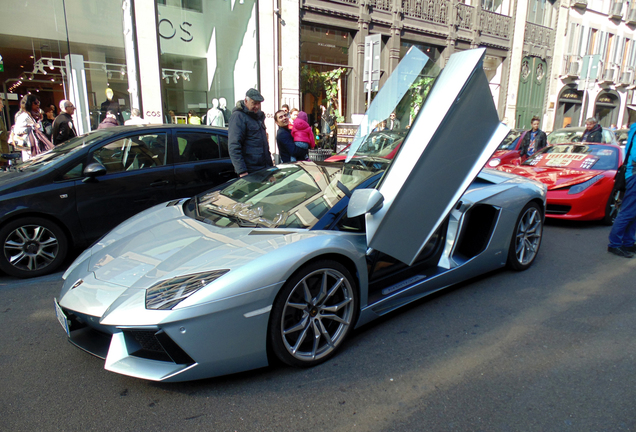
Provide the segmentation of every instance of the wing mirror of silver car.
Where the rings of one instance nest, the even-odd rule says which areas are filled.
[[[376,189],[358,189],[353,191],[349,203],[347,210],[347,216],[350,218],[356,217],[368,213],[374,213],[382,207],[384,199],[383,195]]]
[[[85,182],[94,182],[97,177],[105,175],[107,172],[106,168],[100,163],[95,162],[87,165],[82,174],[86,177],[81,181]]]

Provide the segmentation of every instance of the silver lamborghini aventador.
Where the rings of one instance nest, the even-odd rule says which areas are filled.
[[[352,330],[404,305],[443,288],[506,265],[516,270],[526,270],[536,258],[541,241],[546,193],[544,185],[501,172],[481,169],[509,130],[499,122],[482,64],[485,51],[480,49],[453,54],[442,72],[421,51],[412,48],[384,85],[365,116],[345,162],[300,162],[262,170],[193,197],[160,204],[124,222],[79,256],[64,275],[64,285],[55,306],[58,319],[72,344],[105,360],[105,369],[138,378],[160,381],[184,381],[232,373],[265,366],[276,359],[292,366],[311,367],[334,356]],[[394,111],[410,127],[395,159],[368,156],[369,143],[365,143],[365,156],[355,155],[366,136]]]

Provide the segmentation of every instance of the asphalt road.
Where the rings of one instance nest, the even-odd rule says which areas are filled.
[[[0,277],[0,431],[143,431],[147,430],[230,431],[620,431],[636,430],[636,338],[636,261],[615,257],[606,252],[608,228],[592,224],[551,224],[546,227],[543,245],[534,266],[525,272],[498,271],[438,294],[357,331],[337,357],[309,371],[279,367],[188,383],[160,384],[125,377],[103,370],[103,362],[71,346],[56,319],[52,303],[61,285],[61,273],[28,281]]]

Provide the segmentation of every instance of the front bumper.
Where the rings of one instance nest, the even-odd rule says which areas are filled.
[[[110,320],[107,326],[100,317],[84,314],[60,305],[69,325],[69,341],[83,350],[105,360],[105,370],[147,380],[171,382],[191,380],[223,375],[267,366],[267,330],[271,305],[283,282],[248,293],[198,306],[164,313],[164,319],[154,325],[114,324]]]

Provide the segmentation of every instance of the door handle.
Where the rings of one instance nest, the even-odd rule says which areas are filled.
[[[161,181],[157,181],[150,183],[151,188],[152,187],[157,187],[167,185],[169,184],[169,181],[167,180],[159,180]]]

